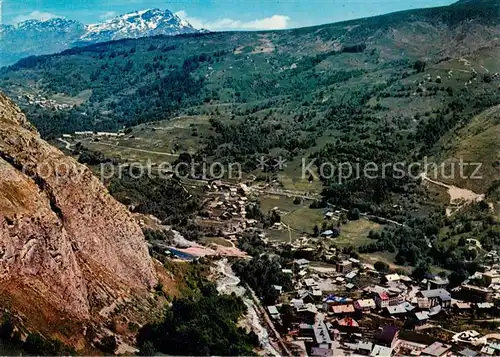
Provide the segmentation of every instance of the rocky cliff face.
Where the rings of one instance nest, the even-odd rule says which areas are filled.
[[[158,282],[141,230],[125,207],[113,199],[98,179],[86,168],[42,140],[17,107],[0,93],[0,304],[21,314],[27,321],[50,320],[61,316],[83,321],[91,319],[117,301],[140,295],[147,295],[147,291]]]

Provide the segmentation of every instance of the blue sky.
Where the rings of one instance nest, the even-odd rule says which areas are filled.
[[[52,17],[63,17],[80,21],[86,23],[95,23],[120,14],[148,8],[166,8],[184,17],[196,27],[202,27],[214,30],[277,29],[299,27],[340,21],[408,9],[447,5],[455,0],[169,0],[10,0],[0,0],[2,19],[3,23],[14,23],[31,18],[40,19],[46,19]]]

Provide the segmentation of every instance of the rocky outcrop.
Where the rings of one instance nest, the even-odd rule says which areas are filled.
[[[85,167],[42,140],[17,107],[0,93],[0,303],[20,313],[28,320],[43,320],[55,314],[77,320],[85,321],[97,316],[99,311],[111,305],[117,300],[144,295],[157,283],[157,277],[141,230],[125,207],[113,199],[98,179]]]

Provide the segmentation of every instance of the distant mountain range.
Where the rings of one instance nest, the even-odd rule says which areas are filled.
[[[196,29],[190,24],[168,10],[148,9],[119,16],[102,23],[88,25],[75,21],[62,18],[53,18],[45,21],[33,20],[28,20],[15,25],[0,25],[0,66],[10,65],[22,58],[34,55],[48,54],[62,51],[72,47],[127,38],[135,38],[159,35],[174,35],[205,32],[207,31]]]

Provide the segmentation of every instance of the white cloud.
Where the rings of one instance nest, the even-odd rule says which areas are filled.
[[[99,16],[101,20],[107,20],[113,18],[117,16],[117,13],[114,11],[109,11],[104,13],[103,13]]]
[[[268,18],[258,19],[250,22],[242,23],[242,28],[255,29],[285,29],[288,27],[288,23],[291,19],[287,16],[281,15],[274,15]]]
[[[28,14],[16,16],[12,21],[14,24],[29,20],[35,20],[44,21],[48,20],[52,18],[59,17],[53,13],[37,11],[34,11]]]
[[[195,17],[190,16],[183,10],[176,12],[176,15],[190,23],[194,27],[198,29],[219,30],[265,30],[286,29],[290,20],[291,20],[288,16],[280,15],[274,15],[270,17],[245,22],[228,18],[222,18],[212,21],[208,21]]]
[[[188,13],[187,15],[186,11],[182,10],[179,11],[174,14],[177,15],[179,17],[184,19],[188,17]]]

